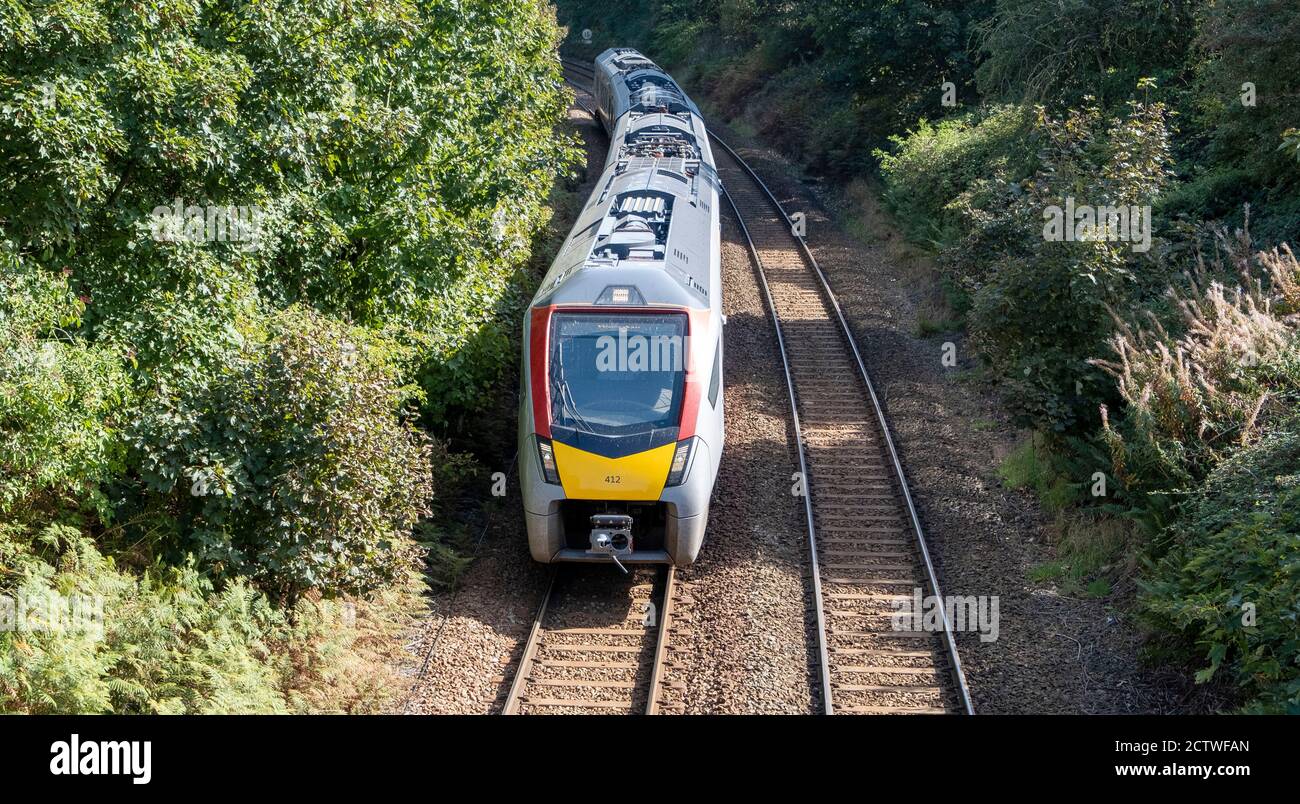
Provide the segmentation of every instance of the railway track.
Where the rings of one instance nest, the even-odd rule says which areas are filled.
[[[814,609],[817,624],[821,699],[825,713],[885,714],[974,713],[947,614],[941,608],[939,630],[894,628],[901,603],[913,610],[914,596],[943,600],[926,542],[887,422],[853,336],[825,276],[778,201],[753,170],[724,142],[714,135],[716,165],[759,276],[775,326],[791,397],[807,520]]]
[[[819,696],[825,714],[974,713],[947,612],[939,606],[939,627],[895,628],[900,605],[922,598],[943,601],[925,538],[885,416],[852,333],[826,277],[774,194],[731,147],[710,131],[719,175],[749,250],[773,320],[790,396],[807,520],[812,606],[815,623]],[[594,74],[586,65],[564,60],[570,83],[589,82]],[[578,103],[594,113],[588,98]]]
[[[657,714],[661,707],[660,694],[669,666],[671,612],[679,594],[674,567],[634,568],[627,578],[611,575],[612,568],[556,566],[543,601],[538,610],[502,710],[504,714]]]

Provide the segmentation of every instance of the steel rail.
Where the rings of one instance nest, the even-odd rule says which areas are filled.
[[[561,64],[579,72],[584,73],[589,76],[594,77],[594,68],[593,68],[573,58],[561,56]]]
[[[536,654],[540,646],[543,629],[543,622],[553,594],[555,590],[559,567],[553,567],[551,572],[546,591],[536,613],[517,669],[502,712],[506,715],[518,715],[522,696],[526,688]]]
[[[658,700],[667,659],[668,643],[672,613],[672,597],[676,579],[676,566],[669,565],[665,573],[662,602],[657,613],[657,639],[649,683],[648,696],[645,714],[656,715],[660,713]]]
[[[566,634],[566,629],[548,630],[545,623],[548,613],[553,607],[561,585],[558,579],[563,568],[555,566],[552,570],[544,596],[536,611],[508,692],[502,711],[504,715],[521,715],[521,708],[529,703],[526,696],[542,649],[548,634],[559,636]],[[656,628],[654,650],[651,659],[649,681],[644,687],[648,696],[642,711],[649,715],[660,714],[659,698],[666,670],[672,615],[672,599],[677,580],[674,567],[669,566],[656,572],[649,599],[654,608],[654,623],[646,623],[647,628]],[[631,704],[636,709],[637,692],[640,687],[633,686],[629,688],[632,699]],[[636,636],[638,632],[628,628],[627,636]],[[583,708],[582,702],[574,702],[575,708]],[[575,647],[569,643],[564,643],[564,647]],[[655,590],[661,590],[656,600]],[[540,664],[547,665],[544,658]]]
[[[798,243],[802,256],[815,273],[828,302],[834,310],[844,337],[850,347],[862,379],[869,393],[906,506],[918,549],[923,559],[928,581],[935,600],[943,601],[938,581],[926,540],[897,449],[893,440],[887,418],[866,367],[855,338],[829,282],[803,238],[792,231],[791,237]],[[958,653],[954,636],[945,606],[938,606],[943,628],[943,637],[961,702],[966,714],[974,714],[974,709]],[[791,222],[790,217],[773,193],[752,168],[722,139],[710,130],[710,137],[722,147],[763,192],[776,210],[787,223]],[[755,250],[751,241],[750,249]]]
[[[803,498],[808,531],[816,625],[818,637],[819,673],[821,682],[824,714],[833,714],[832,691],[818,553],[817,549],[815,520],[809,488],[805,446],[802,434],[793,377],[787,354],[783,332],[776,305],[771,293],[758,251],[735,201],[724,187],[723,193],[731,207],[745,239],[771,315],[785,376],[799,463],[800,476],[803,480]]]

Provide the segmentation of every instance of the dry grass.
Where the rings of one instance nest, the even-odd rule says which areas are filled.
[[[1300,264],[1288,246],[1266,252],[1252,252],[1248,233],[1241,231],[1231,237],[1218,232],[1215,257],[1209,264],[1199,253],[1194,268],[1185,275],[1184,287],[1167,290],[1182,333],[1175,336],[1149,311],[1140,325],[1115,316],[1117,331],[1110,340],[1115,359],[1090,361],[1114,376],[1139,435],[1159,455],[1172,461],[1217,463],[1228,450],[1253,441],[1273,413],[1283,414],[1285,405],[1277,400],[1279,384],[1258,368],[1277,363],[1295,350],[1300,314]],[[1108,427],[1113,449],[1120,446]],[[1117,454],[1117,470],[1122,469],[1122,456]]]

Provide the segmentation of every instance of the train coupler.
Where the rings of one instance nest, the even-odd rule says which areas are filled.
[[[620,560],[620,556],[628,556],[633,552],[632,528],[633,518],[628,514],[595,514],[590,517],[592,528],[590,536],[590,546],[588,554],[607,555],[617,567],[627,575],[628,570]]]

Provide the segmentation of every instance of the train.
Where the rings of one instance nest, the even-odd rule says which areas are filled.
[[[592,92],[597,116],[611,143],[603,171],[524,315],[518,441],[520,478],[529,550],[535,561],[688,565],[695,561],[705,539],[710,503],[724,447],[723,327],[719,211],[720,184],[706,127],[698,107],[666,72],[633,48],[610,48],[595,58]]]

